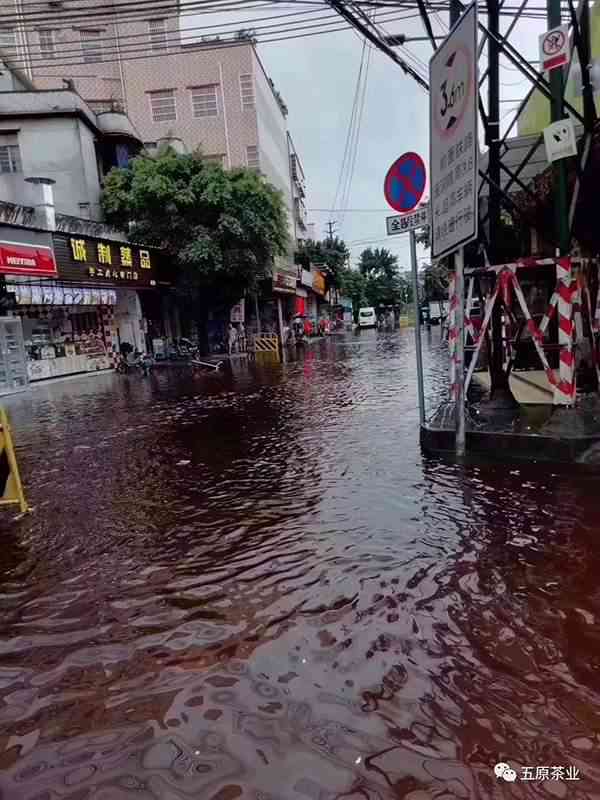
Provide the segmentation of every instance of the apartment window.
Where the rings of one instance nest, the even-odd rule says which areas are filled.
[[[172,121],[176,120],[176,109],[175,90],[166,90],[154,91],[149,93],[152,116],[154,122]]]
[[[158,52],[166,50],[168,46],[166,24],[166,19],[158,19],[154,20],[148,20],[148,26],[149,38],[152,52]]]
[[[0,173],[22,173],[22,167],[20,151],[18,144],[0,144]]]
[[[258,148],[257,146],[247,146],[246,151],[246,161],[248,168],[259,170],[260,166]]]
[[[96,29],[82,29],[80,32],[83,61],[86,63],[94,63],[103,61],[102,52],[101,31]]]
[[[49,29],[42,29],[38,31],[39,37],[40,54],[42,58],[53,59],[55,56],[55,50],[54,31]]]
[[[240,77],[240,85],[242,109],[249,109],[254,108],[255,102],[253,79],[252,74],[242,74]]]
[[[0,48],[6,52],[10,53],[16,51],[16,31],[14,28],[2,27],[0,29]]]
[[[194,118],[207,117],[215,117],[218,115],[217,92],[217,85],[210,85],[208,86],[190,88],[193,114]]]

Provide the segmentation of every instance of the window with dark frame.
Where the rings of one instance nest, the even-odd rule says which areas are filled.
[[[151,49],[151,52],[160,52],[168,49],[168,44],[166,24],[167,20],[163,18],[148,20],[148,30]]]
[[[95,63],[102,62],[103,58],[101,36],[102,32],[98,29],[80,29],[80,35],[83,61],[86,63]]]
[[[208,117],[218,117],[217,85],[208,85],[204,86],[194,87],[190,88],[193,115],[195,118]]]
[[[177,119],[176,106],[175,90],[170,89],[149,92],[150,105],[152,116],[154,122],[174,121]]]
[[[51,29],[40,29],[38,32],[39,38],[40,54],[42,58],[54,59],[55,55],[55,48],[54,31]]]

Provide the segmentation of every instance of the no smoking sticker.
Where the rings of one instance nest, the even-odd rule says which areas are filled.
[[[569,48],[568,25],[564,25],[548,31],[539,38],[540,61],[543,71],[549,71],[563,66],[568,63],[569,57]]]

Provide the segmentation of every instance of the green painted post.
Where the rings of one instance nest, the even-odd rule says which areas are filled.
[[[560,255],[565,255],[569,252],[570,242],[567,188],[567,169],[566,160],[562,159],[553,164],[555,221],[555,231]],[[563,68],[559,67],[549,72],[549,81],[552,95],[551,106],[551,121],[554,122],[564,118],[563,97],[564,83]],[[547,0],[547,15],[548,29],[552,29],[561,25],[561,0]]]

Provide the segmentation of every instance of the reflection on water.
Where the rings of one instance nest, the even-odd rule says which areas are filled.
[[[35,514],[14,525],[3,524],[0,563],[0,796],[7,800],[288,799],[560,797],[591,798],[600,795],[600,650],[597,629],[600,602],[597,491],[593,478],[551,472],[547,466],[455,465],[423,457],[418,448],[412,332],[333,337],[290,365],[260,369],[238,365],[231,375],[192,376],[184,369],[168,369],[149,378],[104,376],[40,387],[8,402]],[[514,766],[572,765],[581,770],[581,782],[499,783],[492,772],[497,760]],[[445,351],[435,330],[425,342],[428,394],[435,402],[445,390]]]

